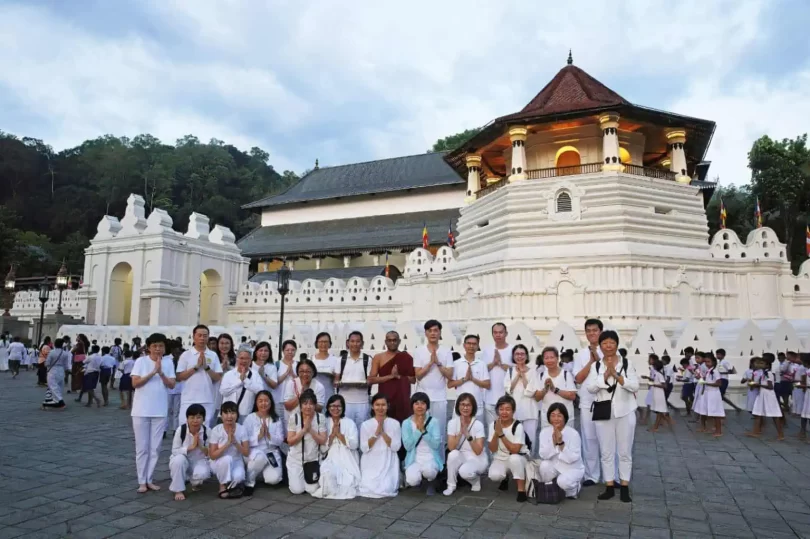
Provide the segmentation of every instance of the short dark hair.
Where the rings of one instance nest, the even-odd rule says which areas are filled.
[[[165,345],[166,337],[163,333],[153,333],[147,338],[146,343],[147,348],[152,345],[150,344],[155,344],[160,343]]]
[[[438,327],[441,331],[443,328],[442,324],[439,321],[434,319],[430,319],[424,323],[424,330],[427,331],[433,328],[434,327]]]
[[[599,337],[598,342],[600,344],[605,340],[610,339],[615,341],[618,345],[620,341],[618,334],[613,330],[606,330],[601,333]]]
[[[601,320],[596,318],[590,318],[585,321],[584,325],[584,329],[586,329],[586,331],[589,326],[597,326],[601,332],[602,330],[603,332],[604,326]]]
[[[472,410],[471,417],[475,418],[477,414],[477,404],[476,400],[472,394],[468,393],[463,393],[456,398],[454,409],[456,416],[460,416],[460,403],[465,400],[471,401]]]
[[[121,339],[119,338],[115,338],[114,341],[114,345],[121,345]]]
[[[669,355],[665,354],[660,358],[665,365],[670,363],[671,362],[671,358]]]
[[[463,341],[465,344],[467,340],[470,339],[476,339],[480,344],[480,337],[477,335],[473,334],[469,334],[464,337]]]
[[[316,336],[314,344],[317,349],[317,344],[320,339],[324,336],[328,338],[329,342],[329,346],[331,347],[333,341],[332,340],[331,335],[327,332],[321,332],[316,335]]]
[[[310,389],[305,389],[299,397],[299,408],[305,402],[310,402],[317,405],[317,398],[314,390]]]
[[[653,369],[661,373],[663,373],[664,366],[663,362],[659,359],[656,357],[653,361]]]
[[[186,411],[186,417],[201,416],[205,419],[206,415],[206,410],[204,406],[200,404],[191,404]]]
[[[238,417],[238,407],[236,403],[232,401],[226,401],[221,404],[220,411],[220,415],[230,412],[236,413]]]
[[[564,417],[565,425],[569,420],[569,414],[566,406],[559,402],[555,402],[549,406],[546,413],[547,419],[550,424],[550,416],[552,412],[557,411],[561,413]]]
[[[419,391],[412,395],[410,400],[411,408],[413,408],[413,405],[417,402],[423,402],[427,405],[427,409],[430,410],[430,399],[426,393]]]
[[[657,361],[660,359],[658,355],[654,353],[650,353],[648,356],[648,360],[653,359],[651,360]]]
[[[346,406],[345,400],[343,396],[339,394],[334,394],[327,399],[326,408],[327,414],[329,408],[331,404],[337,401],[341,404],[341,411],[340,418],[345,418]]]
[[[290,339],[286,339],[288,340],[284,340],[281,347],[282,352],[286,346],[291,345],[297,350],[297,344],[294,340]],[[261,343],[258,345],[257,346],[261,346]]]
[[[504,395],[498,399],[496,403],[495,410],[498,411],[500,407],[504,404],[509,404],[514,414],[516,407],[516,403],[513,397],[508,395]]]
[[[93,345],[91,348],[91,353],[96,354],[100,352],[100,347],[97,345]],[[19,337],[15,337],[15,340],[16,338],[18,343],[19,341]]]
[[[64,342],[62,338],[56,338],[53,344],[54,346],[54,348],[60,348],[60,349],[64,346]]]
[[[103,348],[102,346],[101,353],[104,355],[108,355],[110,352],[111,348],[108,346],[104,346]]]
[[[687,355],[693,355],[695,352],[694,348],[690,346],[684,348],[684,353]]]
[[[207,325],[201,324],[199,324],[194,327],[192,332],[192,336],[195,335],[198,330],[203,329],[210,334],[210,330]]]
[[[689,364],[689,359],[687,358],[683,358],[680,360],[680,364],[684,366],[688,366]]]
[[[243,343],[247,342],[247,336],[242,336],[241,338],[241,342]]]
[[[209,344],[211,341],[218,342],[218,337],[209,334],[207,341]]]
[[[715,352],[715,355],[721,355],[725,357],[727,353],[726,354],[726,350],[722,348],[718,348]]]
[[[502,326],[504,330],[508,332],[508,330],[506,324],[502,322],[495,322],[491,327],[491,332],[494,331],[495,327],[498,326]]]
[[[309,366],[313,372],[313,380],[318,374],[317,368],[312,361],[305,357],[300,359],[298,364],[296,367],[296,375],[298,375],[301,367],[303,365]]]
[[[371,398],[371,402],[372,406],[370,412],[370,416],[373,417],[374,415],[373,405],[376,401],[381,400],[385,400],[390,409],[390,402],[388,398],[384,393],[378,392]],[[386,411],[386,417],[388,414]]]
[[[355,335],[360,337],[361,342],[365,340],[364,339],[363,333],[357,330],[353,330],[355,331],[350,332],[346,339],[347,343],[351,338],[351,337]]]
[[[628,352],[626,348],[619,348],[618,351],[619,355],[623,358],[626,358]]]
[[[268,397],[270,402],[268,413],[274,422],[278,420],[278,416],[275,410],[275,402],[272,395],[269,391],[265,390],[260,390],[256,395],[252,411],[255,413],[258,411],[257,402],[259,397],[264,395]]]

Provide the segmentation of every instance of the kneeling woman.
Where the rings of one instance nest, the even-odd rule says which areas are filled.
[[[472,484],[472,491],[477,492],[481,490],[480,476],[487,471],[488,460],[484,448],[484,441],[485,435],[483,423],[476,419],[477,411],[477,405],[474,397],[469,393],[463,393],[457,398],[455,406],[455,416],[449,423],[447,429],[447,441],[449,453],[447,460],[447,488],[443,494],[450,497],[456,489],[458,476]]]
[[[402,443],[407,452],[405,460],[405,475],[407,487],[416,487],[420,485],[423,478],[428,481],[427,492],[429,496],[435,495],[435,487],[433,483],[440,470],[444,467],[441,433],[444,427],[429,414],[430,400],[427,394],[423,392],[417,392],[411,398],[411,406],[413,415],[402,424]]]
[[[359,494],[364,497],[375,498],[396,496],[399,485],[399,461],[397,453],[401,446],[401,428],[397,421],[387,416],[389,404],[386,396],[378,392],[372,399],[372,418],[367,420],[361,425],[360,438],[360,447],[363,454],[361,458],[361,482]]]
[[[525,470],[526,460],[529,450],[526,446],[524,430],[520,422],[514,419],[515,405],[514,399],[509,396],[502,396],[496,403],[497,418],[490,427],[489,449],[492,454],[492,462],[489,469],[489,478],[494,481],[501,482],[500,490],[508,490],[507,474],[511,474],[517,485],[517,502],[525,502],[527,498],[525,490]]]
[[[569,418],[567,407],[559,402],[550,405],[547,411],[547,420],[549,425],[540,432],[538,454],[541,461],[539,467],[540,479],[545,482],[556,480],[558,486],[564,490],[567,497],[576,498],[579,492],[585,470],[581,455],[581,440],[579,434],[574,428],[567,426]]]
[[[253,411],[244,421],[243,425],[249,438],[250,452],[247,462],[247,476],[244,494],[248,496],[252,495],[258,477],[262,477],[266,485],[275,485],[281,482],[283,474],[280,448],[284,441],[283,427],[277,415],[271,392],[262,389],[256,395]]]
[[[339,394],[334,394],[327,400],[327,410],[330,416],[326,421],[328,437],[326,444],[327,454],[321,465],[321,475],[318,489],[313,493],[313,497],[332,499],[352,499],[357,495],[361,480],[358,451],[359,439],[357,427],[353,420],[345,418],[345,401],[343,396]]]
[[[289,483],[289,489],[293,494],[314,493],[319,486],[320,470],[320,445],[325,444],[327,439],[325,418],[316,412],[317,400],[315,392],[310,389],[306,389],[299,395],[298,402],[300,410],[290,416],[287,431],[287,442],[290,448],[287,459],[287,467]]]

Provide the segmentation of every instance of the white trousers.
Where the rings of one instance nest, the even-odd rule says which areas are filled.
[[[272,467],[265,453],[258,449],[253,449],[251,452],[247,462],[247,475],[246,486],[251,487],[255,486],[257,478],[261,476],[265,483],[269,485],[275,485],[281,482],[283,474],[281,466],[280,455],[276,454],[277,467]]]
[[[367,403],[347,403],[346,406],[345,417],[352,420],[357,427],[359,434],[362,423],[370,418],[370,405]]]
[[[618,479],[622,481],[630,481],[632,469],[632,453],[636,422],[636,414],[632,412],[620,418],[611,417],[611,419],[595,422],[601,458],[601,468],[605,482],[616,481],[615,472],[615,461],[618,453]]]
[[[292,494],[302,494],[306,492],[311,495],[319,488],[319,483],[311,484],[306,483],[302,464],[287,458],[287,465],[289,489]]]
[[[581,441],[581,448],[582,458],[585,469],[584,480],[589,480],[598,483],[600,480],[600,466],[601,462],[599,441],[597,436],[596,423],[592,419],[592,414],[591,409],[587,408],[580,411],[580,416],[579,429]]]
[[[532,443],[532,455],[537,455],[538,449],[538,434],[537,430],[538,420],[536,419],[532,419],[530,420],[525,420],[521,421],[524,431],[528,438]]]
[[[474,456],[457,450],[454,450],[449,453],[447,460],[447,481],[448,487],[456,487],[458,476],[474,485],[480,484],[480,476],[486,472],[488,463],[484,453],[478,456]]]
[[[190,481],[193,487],[198,486],[211,476],[211,471],[207,458],[190,459],[185,455],[174,455],[170,457],[169,464],[171,479],[169,490],[173,492],[181,492],[185,491],[185,484],[190,475]]]
[[[420,461],[418,459],[405,469],[405,474],[406,484],[411,487],[415,487],[420,485],[423,478],[429,481],[434,480],[438,474],[439,470],[434,459]]]
[[[447,440],[447,400],[437,401],[431,400],[430,405],[429,414],[433,417],[432,421],[438,422],[440,429],[442,446],[440,451],[443,455]]]
[[[242,457],[234,457],[230,455],[224,455],[215,460],[212,460],[210,465],[213,472],[221,485],[232,486],[245,482],[245,466]]]
[[[153,483],[153,474],[158,461],[167,421],[165,417],[137,417],[132,417],[133,430],[135,439],[136,467],[139,485]]]
[[[168,401],[167,430],[174,432],[179,426],[180,406],[181,394],[168,394]],[[185,416],[185,409],[183,414]],[[185,417],[184,418],[184,424],[185,422]]]
[[[521,480],[525,479],[525,468],[526,460],[523,455],[513,454],[506,460],[500,460],[494,459],[490,465],[488,474],[489,478],[493,481],[499,482],[507,478],[507,476],[510,472],[514,480]]]
[[[544,482],[549,482],[556,478],[558,486],[565,491],[566,496],[571,497],[577,496],[580,490],[583,474],[577,471],[560,473],[555,467],[554,462],[547,460],[541,460],[538,470],[540,476],[540,480]]]
[[[498,417],[497,410],[495,409],[495,405],[486,404],[484,407],[484,427],[486,432],[487,440],[488,440],[491,433],[489,431],[490,426]],[[485,443],[485,447],[488,452],[488,445],[489,444]]]
[[[198,403],[204,407],[206,412],[204,424],[210,429],[215,425],[216,421],[214,405],[213,403]],[[178,420],[178,425],[183,425],[187,424],[186,414],[188,407],[195,403],[181,402],[179,407]]]

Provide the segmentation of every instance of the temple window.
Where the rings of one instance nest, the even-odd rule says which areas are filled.
[[[566,191],[562,191],[557,195],[556,202],[556,209],[557,213],[570,213],[572,210],[572,202],[570,194]]]

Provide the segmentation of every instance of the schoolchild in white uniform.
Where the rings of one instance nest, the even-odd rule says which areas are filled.
[[[213,428],[209,439],[211,467],[219,482],[219,498],[224,499],[241,497],[244,492],[244,482],[246,478],[244,458],[250,456],[250,441],[249,436],[244,426],[238,423],[238,412],[236,403],[228,401],[221,404],[220,413],[222,423]]]
[[[559,363],[559,353],[555,347],[545,347],[541,353],[542,361],[545,371],[537,373],[529,390],[538,404],[538,409],[540,416],[541,429],[548,427],[547,411],[552,404],[559,403],[567,408],[572,426],[575,424],[574,417],[575,413],[574,406],[574,401],[577,395],[574,377],[562,368]],[[530,439],[536,447],[536,439],[533,432]]]
[[[804,391],[801,386],[806,373],[806,369],[801,361],[798,353],[791,351],[787,351],[787,359],[793,364],[792,369],[794,376],[793,382],[794,388],[792,392],[791,413],[796,416],[801,416],[804,405]]]
[[[144,493],[148,490],[157,491],[161,488],[154,484],[153,479],[154,470],[159,459],[162,441],[167,422],[168,400],[168,390],[175,385],[175,375],[174,366],[171,360],[164,360],[166,335],[154,333],[145,340],[149,355],[139,357],[132,369],[131,378],[134,394],[131,414],[135,441],[136,465],[139,487],[137,493]]]
[[[169,461],[169,465],[171,477],[170,491],[175,493],[174,500],[181,501],[185,499],[186,481],[191,481],[192,491],[198,490],[202,483],[212,475],[208,459],[208,441],[209,433],[204,424],[205,420],[205,409],[202,405],[196,404],[188,407],[186,411],[187,417],[186,424],[175,431],[172,446],[172,454]]]
[[[762,374],[761,371],[756,370],[754,357],[749,362],[749,368],[742,374],[741,383],[747,386],[746,410],[750,413],[753,409],[754,404],[759,393],[759,387],[755,386],[760,383]]]
[[[715,352],[715,368],[718,372],[720,377],[720,393],[723,402],[734,408],[738,412],[742,410],[729,399],[727,399],[725,395],[729,384],[729,375],[737,374],[736,368],[735,368],[730,360],[726,358],[726,351],[722,348],[718,348]]]
[[[672,364],[671,357],[667,355],[662,355],[661,360],[664,366],[664,374],[666,387],[665,388],[665,402],[668,407],[675,408],[668,401],[669,398],[673,390],[676,377],[676,367]]]
[[[479,348],[479,337],[475,335],[467,335],[464,339],[464,355],[453,362],[453,371],[452,380],[448,382],[448,388],[455,389],[457,394],[468,393],[475,397],[478,413],[478,421],[483,423],[486,393],[491,387],[490,372],[484,360],[476,358],[476,353]]]
[[[331,354],[329,350],[332,346],[332,340],[329,332],[321,332],[316,336],[315,345],[318,351],[310,358],[317,370],[317,374],[316,379],[321,383],[324,388],[325,394],[324,399],[328,399],[334,392],[334,384],[340,368],[340,358]],[[325,404],[322,401],[321,405]]]
[[[648,390],[645,399],[645,405],[643,408],[639,407],[639,422],[646,424],[650,414],[653,403],[654,392],[652,390],[652,386],[649,385],[654,377],[654,362],[659,360],[659,356],[651,352],[648,356],[649,375],[640,375],[640,379],[648,381]]]
[[[339,358],[339,363],[336,380],[338,391],[343,396],[346,408],[344,418],[354,422],[358,430],[364,421],[368,419],[370,415],[368,374],[370,370],[371,358],[362,352],[364,341],[362,333],[358,331],[352,331],[349,335],[347,341],[347,354]]]
[[[512,366],[504,379],[506,394],[510,396],[515,400],[516,406],[514,418],[520,422],[529,440],[535,442],[538,430],[538,411],[541,405],[535,399],[536,387],[535,378],[545,371],[538,368],[533,368],[528,365],[529,355],[527,347],[522,344],[516,344],[512,349]]]
[[[720,390],[721,380],[716,359],[711,353],[704,354],[704,364],[707,369],[699,383],[703,388],[701,400],[696,404],[695,411],[701,418],[701,427],[695,432],[708,432],[706,425],[708,417],[713,418],[715,427],[714,433],[714,437],[718,437],[722,436],[722,419],[725,415],[722,397]]]
[[[539,443],[538,454],[540,459],[539,470],[540,480],[546,482],[556,480],[558,486],[565,491],[566,497],[574,499],[578,496],[585,471],[581,456],[580,437],[578,433],[574,428],[567,426],[568,416],[568,408],[561,403],[553,403],[547,410],[547,421],[549,425],[542,430],[539,437]]]
[[[514,419],[515,401],[509,396],[503,396],[496,405],[500,417],[491,425],[488,445],[492,456],[492,461],[489,468],[488,475],[490,480],[500,482],[499,490],[508,491],[508,475],[512,475],[518,490],[517,501],[521,503],[527,500],[525,489],[525,467],[529,449],[526,445],[526,438],[522,425]]]
[[[101,351],[102,352],[100,368],[100,380],[102,396],[104,402],[104,406],[107,406],[109,402],[109,388],[110,382],[118,366],[118,362],[115,357],[110,354],[110,348],[105,346]]]
[[[220,382],[222,377],[223,370],[218,355],[207,347],[209,339],[209,328],[204,325],[197,325],[193,331],[193,347],[183,352],[178,361],[178,368],[177,379],[184,383],[181,395],[181,401],[179,419],[180,425],[185,422],[185,409],[192,404],[202,404],[206,410],[206,420],[209,427],[216,421],[215,413],[215,383]]]
[[[807,423],[810,418],[810,395],[807,394],[808,388],[808,373],[810,373],[810,354],[805,354],[802,358],[803,367],[805,368],[805,374],[803,377],[799,386],[805,393],[803,397],[803,407],[801,415],[801,428],[798,437],[803,440],[807,438]]]
[[[434,418],[440,425],[447,425],[447,382],[452,380],[454,371],[452,353],[448,348],[438,345],[441,337],[442,324],[436,320],[428,320],[424,325],[426,341],[426,345],[416,348],[413,355],[413,364],[417,382],[414,392],[420,391],[426,393],[431,400],[430,408]],[[446,432],[443,427],[440,431],[443,447],[446,443]]]
[[[266,390],[260,390],[256,396],[253,411],[244,421],[243,425],[249,438],[250,453],[247,459],[247,477],[244,495],[252,496],[257,479],[261,477],[267,485],[275,485],[281,482],[283,476],[281,448],[283,441],[284,431],[277,415],[271,393]]]
[[[98,385],[101,369],[101,360],[100,349],[98,345],[92,345],[91,352],[86,358],[82,365],[83,371],[82,390],[76,401],[81,403],[81,397],[83,393],[88,393],[88,402],[85,407],[91,407],[95,400],[97,407],[101,407],[101,400],[95,395],[95,391]]]
[[[681,396],[686,408],[686,417],[690,416],[692,412],[692,408],[694,400],[695,388],[696,384],[692,366],[690,364],[688,358],[682,358],[680,363],[681,367],[679,374],[675,379],[682,382]]]
[[[127,409],[131,408],[133,401],[133,389],[131,374],[135,364],[132,351],[130,349],[124,353],[124,359],[119,366],[119,370],[121,373],[119,384],[119,391],[121,403],[120,409]]]
[[[450,497],[456,489],[458,476],[471,484],[473,492],[479,492],[481,488],[481,476],[487,471],[488,463],[487,455],[484,450],[485,430],[482,422],[476,418],[477,414],[477,404],[475,399],[470,393],[463,393],[456,398],[454,417],[450,421],[447,428],[449,453],[447,459],[447,487],[443,494]]]
[[[501,322],[497,322],[492,325],[491,332],[495,344],[483,348],[481,355],[481,359],[487,366],[490,376],[490,389],[485,392],[486,402],[484,407],[484,420],[485,428],[492,424],[498,417],[496,405],[499,399],[505,395],[504,381],[509,370],[513,366],[512,359],[512,346],[505,341],[508,335],[507,326]]]
[[[290,417],[287,427],[287,441],[289,448],[286,464],[289,482],[289,489],[292,494],[314,493],[319,487],[320,472],[319,465],[315,467],[309,463],[320,463],[320,446],[327,442],[326,421],[324,417],[316,411],[317,400],[314,391],[307,389],[300,394],[300,408]],[[305,363],[312,363],[307,360],[302,360],[299,366]]]
[[[245,417],[253,411],[256,394],[264,389],[264,382],[258,372],[251,368],[251,353],[249,349],[245,348],[238,351],[236,367],[225,373],[221,381],[220,390],[223,402],[236,402],[239,416],[239,424],[243,422]]]
[[[702,409],[702,405],[701,401],[704,393],[704,385],[699,382],[704,378],[705,372],[704,356],[702,352],[696,351],[694,355],[695,365],[693,369],[693,373],[695,380],[695,395],[692,409],[697,416],[697,409]],[[695,422],[699,421],[699,416],[695,418]]]
[[[648,395],[652,395],[650,407],[651,411],[656,412],[656,422],[650,430],[652,432],[656,432],[661,424],[665,421],[672,427],[672,421],[669,415],[667,403],[665,394],[667,382],[664,372],[665,368],[661,360],[655,359],[652,364],[651,375],[649,378]]]
[[[24,362],[27,356],[27,352],[24,345],[23,345],[19,336],[14,336],[12,341],[8,346],[8,361],[9,367],[12,373],[12,379],[16,378],[20,372],[20,367]]]
[[[754,405],[752,413],[755,419],[752,431],[745,434],[751,437],[760,437],[764,426],[764,420],[768,417],[772,417],[776,427],[779,441],[784,440],[782,409],[779,404],[775,391],[777,383],[777,375],[773,368],[775,360],[773,353],[765,353],[762,358],[755,358],[758,370],[762,371],[761,381],[757,386],[760,390]]]
[[[592,420],[591,406],[594,400],[594,396],[586,387],[585,382],[590,373],[592,365],[602,358],[603,354],[598,344],[598,339],[604,327],[600,319],[589,319],[585,322],[584,330],[588,345],[577,353],[574,360],[574,369],[575,381],[579,385],[578,394],[579,398],[580,420],[579,428],[581,441],[583,462],[585,466],[585,472],[583,486],[593,486],[601,480],[601,464],[599,444],[595,424]]]

